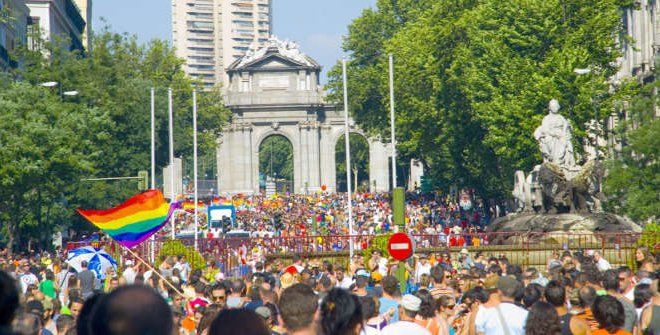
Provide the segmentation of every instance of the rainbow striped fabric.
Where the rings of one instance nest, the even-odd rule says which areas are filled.
[[[104,210],[86,210],[78,209],[79,213],[94,225],[101,229],[122,245],[130,248],[139,244],[161,229],[168,220],[174,210],[180,206],[180,202],[176,202],[171,204],[167,203],[162,193],[158,190],[149,190],[132,197],[120,205],[110,209]]]

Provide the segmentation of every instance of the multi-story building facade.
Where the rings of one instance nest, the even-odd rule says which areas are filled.
[[[27,43],[27,29],[29,14],[29,10],[23,0],[0,0],[0,13],[2,13],[2,17],[0,17],[0,69],[16,66],[15,62],[10,59],[10,54],[16,46]]]
[[[85,22],[85,27],[82,35],[82,39],[83,45],[88,52],[91,46],[92,24],[92,0],[74,0]]]
[[[70,50],[83,50],[83,44],[82,35],[85,28],[85,19],[81,16],[80,11],[73,0],[27,0],[25,2],[30,11],[30,24],[40,32],[44,40],[53,42],[56,41],[67,42]],[[39,46],[32,44],[31,48],[39,48]]]
[[[272,11],[271,0],[172,0],[172,21],[173,43],[176,48],[177,56],[186,61],[184,70],[189,75],[202,81],[207,88],[228,83],[226,68],[236,60],[246,54],[250,46],[257,47],[265,45],[272,31]]]
[[[641,83],[649,83],[657,79],[654,75],[654,70],[660,54],[660,0],[636,0],[634,6],[623,12],[622,19],[624,30],[621,40],[622,56],[619,60],[620,70],[611,80],[612,84],[617,85],[624,79],[635,78]],[[623,103],[623,108],[612,112],[605,121],[605,126],[611,136],[621,121],[619,120],[628,120],[627,102]],[[620,150],[621,146],[616,137],[608,136],[608,146],[614,150]],[[660,107],[656,112],[656,117],[660,117]]]
[[[643,81],[652,76],[656,57],[660,48],[660,22],[658,22],[658,11],[660,11],[660,1],[656,0],[636,0],[635,6],[626,10],[623,14],[622,18],[624,30],[624,34],[628,36],[628,39],[621,38],[622,44],[621,44],[623,55],[620,59],[620,69],[614,79],[619,80],[631,77],[636,77]]]

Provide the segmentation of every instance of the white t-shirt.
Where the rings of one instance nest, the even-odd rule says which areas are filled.
[[[381,331],[375,328],[368,326],[364,325],[360,333],[360,335],[380,335],[382,334]]]
[[[528,314],[528,311],[511,303],[500,303],[497,307],[487,308],[480,305],[475,320],[475,325],[477,333],[483,333],[487,335],[503,335],[505,334],[503,326],[498,315],[498,307],[503,318],[504,319],[509,330],[510,335],[525,335],[525,325]]]
[[[415,282],[419,283],[422,274],[425,274],[430,275],[430,272],[432,267],[430,263],[423,264],[419,263],[418,264],[415,270],[415,277],[414,275]]]
[[[345,277],[341,280],[343,281],[338,281],[337,284],[338,287],[344,289],[349,289],[352,284],[353,284],[353,280],[351,278]]]
[[[137,274],[133,268],[131,267],[130,267],[123,271],[123,273],[122,276],[126,282],[126,284],[133,284],[137,275]]]
[[[385,276],[387,276],[388,272],[387,264],[388,266],[388,261],[386,258],[382,257],[379,259],[377,271],[384,277]]]
[[[597,268],[601,271],[606,271],[611,269],[611,264],[605,259],[601,257],[597,263]]]
[[[27,291],[27,287],[32,284],[35,285],[39,285],[39,283],[38,279],[34,274],[30,273],[26,273],[26,274],[21,275],[20,279],[22,291],[25,294]]]
[[[399,321],[394,323],[390,324],[383,328],[381,334],[384,335],[399,335],[403,334],[408,335],[431,335],[431,333],[425,328],[413,322],[405,321]]]

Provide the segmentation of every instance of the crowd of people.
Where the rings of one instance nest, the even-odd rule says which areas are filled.
[[[201,228],[206,228],[206,207],[215,204],[226,204],[234,206],[236,210],[236,221],[234,227],[262,236],[273,236],[344,235],[348,234],[347,215],[347,196],[342,193],[316,193],[307,195],[301,194],[277,194],[268,196],[264,194],[250,195],[238,195],[231,198],[217,197],[209,200],[207,204],[198,207]],[[485,209],[480,201],[474,207],[471,202],[462,206],[453,197],[436,193],[406,193],[406,222],[416,233],[422,233],[430,227],[435,229],[438,225],[451,227],[463,225],[463,229],[469,226],[484,226],[490,217],[496,215],[496,209]],[[392,219],[391,201],[388,193],[355,193],[353,199],[353,210],[354,230],[356,234],[372,234],[384,233],[395,229]],[[176,215],[176,228],[188,230],[193,223],[191,215],[194,209],[192,203],[189,209],[179,211]],[[279,229],[278,222],[282,225]]]
[[[240,277],[231,277],[219,270],[215,259],[209,257],[205,269],[193,269],[184,256],[166,257],[156,270],[146,264],[129,260],[117,272],[111,267],[102,280],[84,264],[81,272],[72,271],[58,256],[43,254],[9,255],[5,249],[0,256],[0,334],[79,334],[186,334],[242,334],[251,335],[286,334],[350,335],[482,334],[487,335],[552,334],[660,334],[660,300],[657,262],[652,251],[640,247],[636,253],[635,271],[626,266],[615,268],[596,251],[563,251],[555,253],[543,268],[521,268],[506,259],[463,250],[456,256],[447,252],[416,256],[409,264],[387,262],[377,250],[366,260],[361,256],[353,257],[344,265],[293,256],[293,263],[287,266],[278,260],[255,263],[247,275]]]
[[[347,198],[343,194],[317,193],[308,195],[240,195],[230,199],[220,198],[210,201],[234,206],[236,213],[235,223],[228,234],[223,235],[208,229],[205,216],[200,216],[199,228],[208,238],[199,242],[200,250],[226,249],[218,239],[233,236],[251,236],[252,240],[243,242],[249,254],[254,250],[259,254],[289,253],[293,252],[306,253],[348,250],[350,234],[346,209]],[[444,246],[470,246],[488,243],[487,235],[481,233],[497,210],[484,207],[482,202],[475,200],[462,205],[452,197],[433,193],[424,194],[406,193],[405,225],[407,232],[419,236],[419,247]],[[372,237],[379,234],[398,232],[400,227],[394,224],[389,194],[356,193],[353,199],[353,248],[360,251],[368,246]],[[178,231],[192,231],[192,211],[191,207],[176,213]],[[171,235],[167,228],[160,232],[164,238]],[[243,235],[232,234],[243,231]],[[231,245],[234,249],[240,245]],[[433,240],[426,236],[434,236]],[[203,206],[200,211],[205,211]]]

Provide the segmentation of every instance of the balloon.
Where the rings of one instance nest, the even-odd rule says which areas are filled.
[[[327,187],[324,183],[321,187],[321,188],[322,191],[326,191],[327,189]]]

